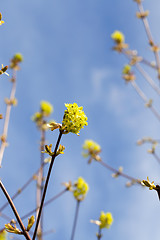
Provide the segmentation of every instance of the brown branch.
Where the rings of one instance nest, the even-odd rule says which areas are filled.
[[[30,236],[29,235],[29,234],[25,228],[21,219],[13,202],[5,188],[3,184],[2,185],[2,181],[0,181],[0,186],[3,192],[9,203],[16,218],[18,223],[19,223],[20,226],[24,236],[25,236],[26,240],[31,240]]]
[[[43,192],[41,203],[37,219],[35,229],[32,240],[35,240],[36,236],[39,223],[41,215],[44,202],[47,190],[50,177],[52,169],[56,155],[58,148],[63,132],[64,131],[60,131],[59,134],[58,138],[54,151],[54,155],[52,157],[50,165],[47,176]]]

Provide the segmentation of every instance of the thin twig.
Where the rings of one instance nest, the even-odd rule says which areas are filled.
[[[58,198],[65,193],[68,189],[67,188],[63,190],[58,194],[50,199],[44,203],[43,207],[47,206],[49,204]],[[28,213],[21,217],[22,220],[27,218],[28,217],[32,215],[30,214],[32,214],[38,210],[39,210],[40,207],[38,207],[32,210]]]
[[[44,155],[43,150],[44,152],[45,138],[45,130],[42,129],[41,132],[40,149],[40,165],[41,165],[38,176],[37,177],[37,192],[36,196],[37,198],[36,200],[37,210],[39,209],[41,201],[43,188],[43,168],[42,164],[44,161]],[[37,238],[38,240],[42,240],[43,238],[43,215],[42,213],[41,218],[38,228],[37,233]],[[37,217],[38,215],[38,210],[37,212]]]
[[[4,138],[1,143],[0,152],[0,168],[1,166],[5,148],[7,143],[6,140],[8,133],[8,129],[10,117],[10,115],[12,104],[7,104],[5,118],[4,122],[4,126],[2,136]],[[10,95],[10,99],[11,101],[14,100],[15,96],[16,88],[16,72],[17,71],[13,70],[12,85],[11,93]]]
[[[135,82],[136,81],[131,81],[131,83],[134,88],[138,94],[142,99],[145,103],[145,104],[149,104],[147,103],[149,102],[146,96],[142,90],[140,88]],[[156,110],[152,105],[152,104],[147,108],[149,108],[159,121],[160,121],[160,116],[158,112]]]
[[[63,132],[61,131],[60,131],[56,145],[54,151],[54,155],[52,157],[50,165],[47,176],[43,192],[41,203],[37,219],[35,229],[32,240],[36,240],[35,239],[37,232],[38,227],[41,215],[44,202],[47,190],[50,177],[53,165],[56,155],[58,148]]]
[[[145,17],[143,18],[142,19],[144,26],[149,42],[150,45],[153,46],[154,46],[154,42],[153,39],[149,25],[148,19]],[[158,78],[160,78],[160,60],[159,56],[158,51],[153,51],[154,53],[157,65],[158,69],[157,67],[158,74]],[[142,2],[137,2],[140,13],[144,13],[144,11],[143,7]]]
[[[32,175],[22,187],[17,190],[17,191],[11,198],[13,201],[21,192],[22,194],[23,189],[24,191],[26,187],[34,180],[34,176],[39,172],[41,167],[45,165],[45,163],[43,162],[39,169]],[[10,203],[6,202],[1,208],[0,206],[0,212],[5,209],[8,205]]]
[[[160,158],[154,151],[153,155],[160,165]]]
[[[12,219],[8,216],[5,214],[4,213],[0,212],[0,217],[3,217],[1,218],[8,220],[6,221],[11,221]]]
[[[119,171],[116,169],[112,167],[106,163],[101,160],[102,161],[98,161],[98,163],[99,163],[106,168],[112,172],[113,172],[125,178],[130,180],[131,181],[141,185],[141,181],[138,179],[132,177],[120,171]]]
[[[159,96],[160,94],[160,89],[153,80],[147,72],[142,68],[138,62],[133,65],[136,67],[136,68],[140,73],[146,80],[155,91]],[[128,58],[126,59],[132,60],[132,58],[133,56],[128,54],[127,51],[123,50],[122,53]]]
[[[97,240],[100,240],[102,236],[101,232],[101,228],[99,227],[97,236]]]
[[[77,223],[78,216],[79,210],[80,202],[81,201],[77,200],[76,208],[74,220],[73,227],[72,229],[71,240],[74,240],[74,237]]]
[[[151,86],[157,93],[159,96],[160,94],[160,89],[155,83],[151,77],[149,75],[140,65],[141,64],[136,63],[135,65],[137,69],[141,74],[147,81]]]
[[[3,184],[2,185],[2,181],[0,181],[0,186],[9,203],[16,218],[18,223],[19,223],[20,226],[23,233],[23,234],[27,240],[31,240],[31,239],[28,232],[26,230],[21,219],[13,202],[5,188]]]

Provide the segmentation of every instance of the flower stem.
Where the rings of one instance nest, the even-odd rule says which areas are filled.
[[[75,231],[77,223],[78,216],[79,210],[80,202],[81,201],[77,200],[76,209],[74,221],[72,231],[71,240],[75,239],[74,238]]]
[[[42,212],[42,210],[46,194],[47,190],[50,177],[53,165],[56,155],[58,148],[63,132],[64,131],[60,131],[56,145],[54,151],[54,155],[52,157],[50,165],[47,176],[44,188],[42,197],[39,211],[37,218],[36,224],[32,240],[35,240],[36,236],[39,223]]]
[[[102,161],[98,161],[101,165],[113,172],[116,173],[117,173],[121,176],[134,182],[141,185],[141,181],[138,179],[132,177],[122,172],[121,172],[107,164],[101,160]]]
[[[98,232],[97,236],[97,240],[100,240],[102,237],[101,230],[100,226]]]
[[[67,188],[63,190],[55,196],[50,199],[44,203],[43,207],[47,206],[49,204],[58,198],[65,193],[68,189]],[[22,219],[22,220],[28,217],[32,214],[38,210],[39,210],[39,207],[38,207],[34,209],[29,212],[20,218]]]

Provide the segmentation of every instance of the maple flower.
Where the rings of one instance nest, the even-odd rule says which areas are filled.
[[[81,129],[82,128],[88,125],[87,120],[87,118],[83,110],[83,107],[77,107],[79,106],[75,103],[71,104],[65,104],[65,105],[67,108],[64,113],[64,117],[63,118],[61,130],[65,131],[63,133],[67,134],[67,133],[71,132],[77,134],[78,136]]]

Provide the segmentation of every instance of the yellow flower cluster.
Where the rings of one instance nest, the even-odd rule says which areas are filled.
[[[100,229],[107,228],[107,229],[110,228],[113,222],[113,218],[111,213],[109,212],[105,213],[102,211],[100,215],[99,220],[91,220],[90,222],[95,224],[99,226]]]
[[[123,74],[129,74],[131,70],[131,66],[127,64],[128,65],[125,65],[122,71]]]
[[[90,157],[89,164],[92,160],[93,159],[97,160],[95,161],[100,161],[100,158],[98,154],[101,152],[101,148],[99,144],[98,144],[92,140],[85,140],[84,144],[83,145],[83,151],[82,153],[83,157]]]
[[[2,19],[2,14],[0,12],[0,27],[4,22]]]
[[[82,177],[79,177],[77,181],[74,183],[73,188],[73,194],[76,200],[80,201],[84,200],[85,197],[89,189],[89,186],[88,185]]]
[[[23,57],[21,53],[16,53],[11,60],[10,67],[12,69],[17,70],[15,71],[20,70],[20,68],[18,64],[22,62],[23,61]]]
[[[100,217],[99,216],[100,226],[98,226],[102,229],[103,228],[110,228],[110,226],[111,226],[113,222],[113,218],[111,213],[110,212],[104,213],[102,210]]]
[[[0,231],[0,240],[6,240],[7,238],[7,233],[4,229],[3,231]]]
[[[131,70],[131,66],[127,64],[127,65],[124,66],[122,72],[123,76],[123,80],[124,78],[126,82],[129,82],[135,80],[135,75]]]
[[[34,121],[39,128],[45,130],[49,129],[48,128],[48,127],[45,120],[44,121],[44,117],[49,117],[50,115],[53,111],[53,107],[49,102],[45,101],[41,101],[40,104],[40,111],[35,113],[32,117],[32,121]]]
[[[83,110],[83,107],[77,107],[79,106],[75,103],[71,104],[65,104],[65,105],[67,108],[67,110],[65,110],[63,119],[62,123],[62,127],[61,129],[65,132],[63,133],[67,133],[71,132],[76,134],[79,135],[79,132],[83,127],[88,125],[87,120],[87,118]]]
[[[124,43],[125,38],[124,37],[123,33],[119,31],[117,31],[113,32],[113,34],[111,36],[111,38],[116,42],[114,43],[121,44],[119,43]]]
[[[53,112],[53,107],[49,102],[45,101],[41,101],[40,106],[41,110],[43,115],[47,117]]]

